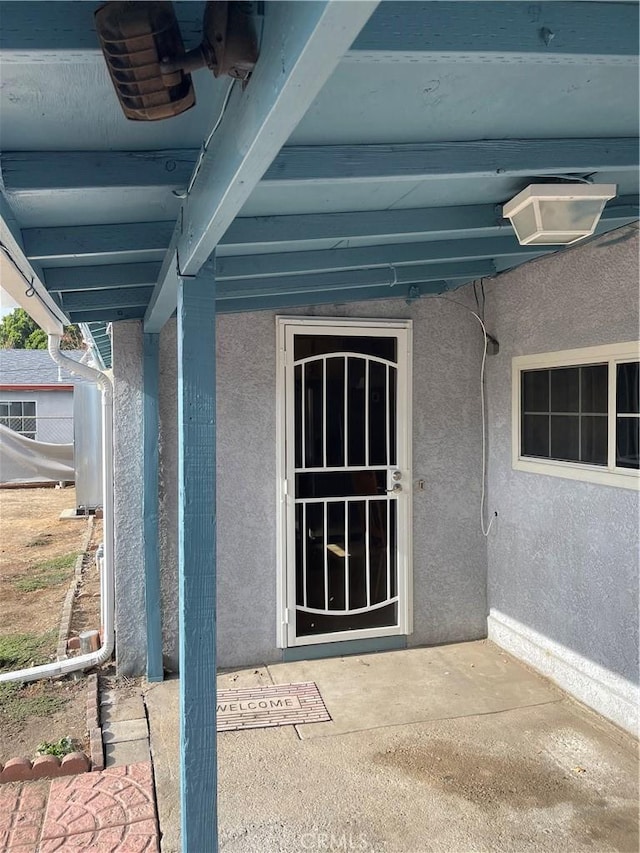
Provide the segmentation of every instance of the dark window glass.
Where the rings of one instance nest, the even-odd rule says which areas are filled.
[[[581,367],[581,411],[585,413],[601,413],[606,414],[608,410],[608,364],[600,365]]]
[[[386,391],[387,365],[372,360],[369,365],[369,465],[387,465],[387,418]]]
[[[305,403],[304,415],[305,419],[305,467],[323,467],[323,436],[324,422],[323,399],[323,361],[318,361],[305,363],[304,383]]]
[[[312,334],[306,335],[300,335],[296,334],[294,342],[294,357],[295,361],[312,356],[332,353],[349,352],[377,356],[393,362],[397,362],[397,339],[393,337],[341,336]]]
[[[574,368],[555,368],[550,371],[550,411],[560,413],[577,413],[579,410],[579,378],[580,368],[576,367]]]
[[[4,401],[0,403],[0,424],[29,438],[35,438],[36,430],[36,403],[33,401]]]
[[[331,467],[337,467],[345,465],[344,452],[344,410],[345,360],[341,358],[327,358],[326,363],[326,379],[327,383],[326,396],[327,465]]]
[[[35,418],[23,418],[22,429],[23,434],[27,435],[28,437],[32,437],[36,430],[36,422]]]
[[[579,416],[551,415],[551,421],[550,430],[551,434],[550,447],[550,458],[559,460],[570,461],[580,461],[579,448],[579,433],[580,421]]]
[[[601,465],[607,465],[607,440],[608,364],[601,364],[543,370],[524,371],[522,375],[521,455],[526,456]]]
[[[365,541],[367,502],[352,501],[348,503],[349,542],[348,551],[350,555],[349,592],[350,609],[362,608],[366,606],[366,572]]]
[[[636,469],[640,467],[639,455],[640,437],[640,418],[621,417],[617,419],[617,438],[616,465],[619,467]]]
[[[301,606],[304,605],[304,600],[303,549],[306,548],[307,536],[307,531],[304,522],[304,507],[301,503],[295,506],[295,516],[296,532],[295,543],[296,557],[295,561],[296,571],[296,603]]]
[[[549,415],[524,415],[522,421],[522,455],[547,458],[549,457]]]
[[[549,412],[549,370],[538,370],[536,371],[528,371],[523,374],[523,408],[525,412]]]
[[[581,461],[592,464],[606,465],[608,461],[608,455],[607,451],[608,443],[608,427],[606,414],[598,416],[582,416],[581,421]]]
[[[630,362],[617,365],[617,414],[636,414],[640,412],[640,362]]]
[[[389,434],[390,456],[388,463],[390,465],[396,464],[396,453],[397,449],[396,438],[397,410],[397,391],[396,382],[397,370],[391,367],[389,370]]]
[[[294,368],[294,406],[295,416],[294,420],[295,424],[295,467],[304,467],[302,455],[302,413],[303,409],[302,390],[302,372],[305,366],[297,364]]]
[[[322,504],[306,504],[306,522],[305,529],[302,533],[303,539],[302,546],[306,551],[307,583],[306,581],[307,606],[312,608],[325,609],[324,570],[325,540],[324,519],[324,509]]]
[[[372,470],[367,469],[361,470],[356,469],[348,472],[327,472],[296,474],[296,499],[358,496],[373,496],[386,493],[386,471]]]
[[[365,465],[365,360],[358,358],[348,358],[348,385],[349,389],[348,400],[348,466]]]

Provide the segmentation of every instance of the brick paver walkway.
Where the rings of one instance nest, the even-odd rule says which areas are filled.
[[[0,785],[0,851],[11,851],[11,853],[32,853],[37,850],[46,807],[49,782],[44,780],[25,783],[11,783]]]
[[[151,766],[149,761],[137,764],[110,768],[104,771],[57,779],[50,782],[35,782],[1,786],[0,791],[0,850],[9,853],[52,853],[56,851],[95,851],[99,853],[158,853],[158,836]]]

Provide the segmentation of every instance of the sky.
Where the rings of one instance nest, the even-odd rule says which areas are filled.
[[[18,306],[0,286],[0,317],[4,317],[5,315],[9,313]]]

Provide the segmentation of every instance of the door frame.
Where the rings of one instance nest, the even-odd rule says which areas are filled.
[[[411,634],[413,630],[413,601],[412,494],[413,490],[412,469],[412,320],[285,316],[277,315],[276,435],[277,546],[276,596],[277,648],[285,648],[386,636],[399,636]],[[398,528],[398,544],[405,543],[404,553],[399,548],[398,583],[398,625],[389,627],[306,637],[295,637],[289,626],[290,616],[288,605],[296,575],[292,562],[295,558],[287,528],[288,511],[294,512],[293,494],[287,494],[287,459],[285,438],[287,434],[287,420],[286,395],[286,375],[292,353],[286,350],[287,329],[292,328],[320,334],[346,333],[350,329],[357,335],[375,334],[380,331],[401,332],[406,342],[406,357],[403,364],[398,360],[398,395],[400,400],[404,399],[405,422],[404,439],[406,467],[409,473],[405,498],[406,508],[404,523]]]

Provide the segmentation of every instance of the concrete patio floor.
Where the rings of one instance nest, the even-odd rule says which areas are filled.
[[[491,643],[482,642],[286,664],[222,673],[219,687],[316,681],[332,718],[331,722],[220,733],[219,738],[219,848],[226,853],[301,853],[307,851],[384,851],[388,853],[471,853],[477,851],[638,851],[638,767],[636,741],[575,702],[548,681],[527,669]],[[178,769],[178,680],[148,686],[146,693],[163,853],[179,852]]]

